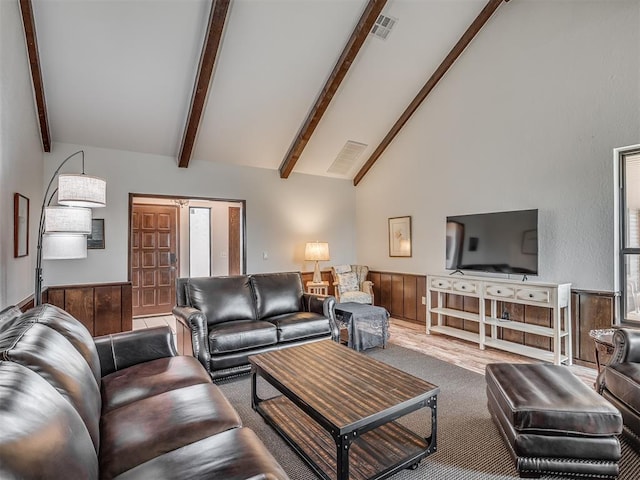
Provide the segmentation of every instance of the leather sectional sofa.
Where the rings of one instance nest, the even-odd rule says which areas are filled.
[[[93,339],[83,325],[67,313],[51,305],[43,305],[22,314],[15,306],[0,313],[0,479],[136,479],[217,478],[229,480],[262,479],[276,480],[289,478],[252,431],[243,427],[237,413],[197,360],[189,356],[177,356],[170,328],[160,328],[117,334]]]
[[[179,278],[176,287],[177,305],[173,310],[179,328],[185,328],[190,332],[193,354],[204,366],[214,379],[250,371],[248,356],[328,338],[339,341],[339,330],[335,318],[335,298],[313,295],[304,293],[300,272],[288,272],[219,277]]]
[[[622,415],[626,434],[640,446],[640,330],[624,328],[620,328],[615,331],[613,339],[615,346],[614,352],[609,362],[602,370],[597,379],[597,390],[620,411]]]

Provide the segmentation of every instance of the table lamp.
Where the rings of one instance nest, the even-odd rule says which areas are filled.
[[[322,280],[319,265],[319,261],[330,261],[328,242],[307,242],[305,249],[305,261],[315,261],[315,266],[313,279],[313,283],[320,283]]]

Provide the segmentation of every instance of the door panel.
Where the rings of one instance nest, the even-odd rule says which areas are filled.
[[[175,281],[177,273],[177,260],[178,256],[177,239],[177,207],[160,205],[144,205],[134,204],[132,212],[132,234],[131,271],[134,316],[165,314],[171,313],[172,308],[175,303]]]

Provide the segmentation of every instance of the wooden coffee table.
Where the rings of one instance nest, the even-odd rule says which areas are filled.
[[[440,389],[434,385],[329,340],[325,340],[249,357],[252,367],[252,407],[278,432],[322,479],[380,479],[388,477],[405,468],[415,468],[422,459],[437,450],[437,395]],[[425,439],[394,420],[425,407],[430,408],[430,435]],[[282,394],[268,399],[260,398],[257,391],[258,375]],[[425,429],[429,418],[425,415]]]

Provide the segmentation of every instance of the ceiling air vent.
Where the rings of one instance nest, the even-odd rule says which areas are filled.
[[[347,141],[332,164],[327,170],[327,173],[346,175],[355,164],[362,153],[368,145],[366,144],[353,141]]]
[[[380,14],[373,27],[371,33],[375,36],[384,40],[386,40],[391,30],[397,22],[398,18],[390,17]]]

